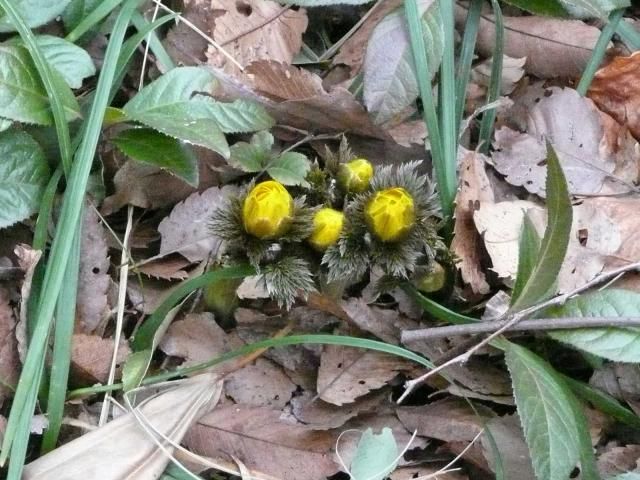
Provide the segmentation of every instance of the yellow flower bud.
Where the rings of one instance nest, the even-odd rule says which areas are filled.
[[[313,220],[313,232],[309,239],[309,243],[318,250],[323,251],[337,242],[342,232],[344,221],[344,213],[330,208],[323,208],[315,213]]]
[[[360,158],[339,166],[338,181],[341,187],[348,192],[357,193],[361,193],[367,189],[373,175],[373,166],[368,160]]]
[[[378,238],[384,242],[394,242],[400,240],[405,237],[413,226],[415,221],[415,216],[414,203],[413,199],[405,189],[399,187],[395,187],[377,192],[367,204],[365,208],[365,218],[370,229]]]
[[[250,234],[261,239],[275,239],[286,233],[291,223],[294,207],[293,199],[283,185],[275,181],[265,181],[256,185],[248,194],[244,201],[242,215],[245,230]]]

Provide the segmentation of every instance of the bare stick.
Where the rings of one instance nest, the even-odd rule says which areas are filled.
[[[557,296],[553,298],[515,313],[508,311],[499,319],[492,323],[497,327],[497,330],[464,353],[446,362],[418,378],[406,382],[405,387],[405,391],[400,397],[396,403],[400,403],[419,385],[431,376],[452,365],[464,363],[476,352],[490,343],[503,333],[533,314],[549,307],[559,305],[563,305],[568,299],[585,291],[597,285],[605,282],[623,273],[640,270],[640,262],[636,262],[601,274],[592,280],[568,293]]]
[[[633,327],[640,327],[640,317],[567,317],[565,318],[543,318],[531,320],[523,320],[509,329],[513,332],[558,330],[582,328]],[[456,325],[423,329],[411,330],[402,332],[401,340],[403,344],[429,339],[434,339],[455,336],[490,333],[495,332],[500,326],[494,322],[485,322],[463,325]]]

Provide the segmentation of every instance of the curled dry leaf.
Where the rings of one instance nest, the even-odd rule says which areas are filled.
[[[235,456],[251,470],[284,480],[298,480],[302,471],[306,480],[322,480],[338,472],[339,466],[331,459],[336,436],[332,432],[315,431],[288,418],[284,418],[279,410],[262,407],[250,407],[239,405],[230,405],[216,409],[199,420],[189,431],[185,437],[185,444],[195,453],[213,458],[222,458],[230,462]]]
[[[237,192],[237,188],[233,186],[224,186],[223,188],[213,187],[200,193],[196,192],[192,194],[186,199],[175,206],[169,215],[160,222],[158,230],[161,235],[160,255],[178,252],[191,262],[205,261],[211,254],[215,255],[221,244],[221,240],[211,231],[209,223],[214,211],[223,205],[227,198]]]
[[[526,57],[519,58],[515,58],[504,55],[501,83],[501,88],[500,95],[507,95],[512,93],[515,88],[517,83],[521,80],[525,72],[523,68],[526,62]],[[491,73],[493,66],[493,57],[481,62],[474,67],[471,72],[471,81],[485,88],[489,87],[491,80]]]
[[[324,347],[318,372],[317,389],[319,398],[329,403],[340,405],[353,402],[358,398],[374,390],[382,387],[395,377],[399,372],[410,371],[415,367],[409,361],[376,351],[369,351],[347,347],[329,345]]]
[[[21,287],[21,295],[19,321],[17,325],[15,334],[17,339],[19,356],[21,361],[24,362],[27,349],[27,308],[30,295],[33,277],[34,273],[42,254],[41,251],[32,249],[26,245],[19,245],[15,247],[14,252],[18,260],[19,265],[24,274],[24,278]]]
[[[574,89],[552,87],[529,112],[527,133],[520,133],[505,127],[496,132],[492,162],[498,172],[506,176],[506,180],[513,185],[524,187],[530,192],[544,197],[546,170],[546,138],[551,141],[557,153],[568,183],[570,193],[574,195],[587,195],[625,193],[633,189],[632,183],[639,177],[638,144],[625,128],[621,127],[609,117],[598,110],[590,100],[580,96]]]
[[[331,133],[349,131],[358,135],[383,139],[389,139],[389,135],[383,130],[372,123],[363,107],[349,91],[341,87],[337,86],[328,91],[323,88],[321,78],[309,71],[274,61],[258,60],[245,67],[245,74],[240,81],[217,69],[213,70],[223,89],[217,93],[227,99],[245,98],[262,104],[279,123],[316,133]]]
[[[159,478],[170,460],[166,452],[173,452],[173,447],[166,441],[160,439],[166,451],[161,450],[156,443],[159,438],[152,430],[159,432],[176,444],[180,443],[186,431],[195,420],[215,406],[220,398],[221,383],[214,374],[203,374],[184,381],[174,383],[174,387],[150,398],[137,407],[136,415],[130,412],[87,434],[60,447],[26,466],[22,480],[48,480],[55,478],[70,480],[84,480],[88,478],[98,478],[108,480],[154,480]]]
[[[103,383],[107,381],[112,360],[114,343],[113,339],[107,339],[96,335],[78,334],[73,334],[72,343],[71,361],[75,380],[81,382],[99,382]],[[123,340],[118,348],[117,361],[117,365],[122,364],[131,351],[125,340]]]
[[[593,49],[600,35],[599,29],[577,20],[566,20],[547,17],[531,16],[512,17],[504,16],[504,54],[518,58],[526,57],[525,71],[541,78],[567,77],[572,78],[580,77],[592,54]],[[495,21],[492,15],[483,14],[479,27],[477,46],[483,56],[488,57],[493,54],[495,42]],[[459,29],[463,28],[466,19],[467,9],[457,4],[456,9],[456,24]]]
[[[143,274],[153,278],[165,280],[183,280],[187,278],[189,274],[183,269],[190,265],[189,261],[179,255],[175,255],[146,262],[135,269]]]
[[[295,10],[269,0],[210,0],[197,2],[205,9],[223,9],[225,13],[215,19],[213,30],[213,38],[232,57],[244,67],[253,61],[261,59],[281,62],[290,64],[302,46],[302,35],[306,30],[308,22],[306,11],[302,9]],[[231,72],[238,72],[238,68],[214,46],[210,45],[206,54],[208,63]]]
[[[516,478],[520,480],[536,480],[528,450],[518,416],[514,414],[490,419],[485,426],[492,436],[491,440],[486,433],[481,438],[481,443],[484,455],[492,471],[496,472],[495,463],[495,451],[499,452],[505,478]]]
[[[126,161],[114,176],[115,193],[104,200],[101,209],[102,215],[109,215],[129,204],[137,207],[154,209],[174,204],[186,198],[197,190],[203,190],[219,183],[218,176],[211,167],[217,163],[204,161],[200,154],[199,168],[199,188],[195,189],[179,178],[162,169],[146,164],[130,160]],[[205,154],[215,157],[213,153]],[[162,184],[162,188],[157,187]]]
[[[617,475],[629,472],[640,472],[640,445],[634,444],[623,446],[618,446],[615,442],[611,442],[605,446],[604,451],[597,457],[597,467],[599,472],[603,478],[610,478]]]
[[[485,170],[485,163],[488,159],[482,154],[460,148],[460,185],[456,199],[454,234],[454,238],[451,245],[451,250],[459,260],[457,266],[465,283],[469,284],[474,293],[486,294],[491,290],[481,266],[484,255],[482,240],[475,227],[473,219],[473,212],[479,208],[481,202],[494,202],[495,198],[490,182]]]
[[[0,380],[0,407],[5,399],[11,396],[13,391],[10,387],[15,386],[18,381],[21,365],[18,353],[17,339],[15,335],[16,321],[14,314],[9,302],[9,292],[4,288],[0,287],[0,340]]]
[[[310,391],[306,391],[301,395],[292,398],[291,403],[292,412],[298,421],[316,430],[327,430],[342,427],[346,422],[355,417],[364,414],[373,414],[380,411],[382,404],[385,403],[390,394],[388,390],[383,389],[368,395],[364,396],[360,398],[353,403],[346,405],[338,406],[327,403],[319,399]]]
[[[77,321],[76,331],[88,334],[95,332],[102,324],[109,309],[107,295],[110,284],[110,278],[108,274],[109,265],[108,250],[105,227],[103,226],[97,213],[91,204],[87,203],[84,209],[81,244],[80,263],[77,298],[77,309],[76,313]]]
[[[629,129],[636,139],[640,139],[640,93],[637,87],[640,77],[640,52],[635,52],[631,56],[614,58],[609,64],[598,71],[593,80],[587,94],[601,110],[612,116],[615,120]]]

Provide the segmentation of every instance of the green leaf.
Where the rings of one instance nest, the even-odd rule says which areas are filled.
[[[138,387],[147,370],[152,353],[152,349],[146,349],[130,354],[127,358],[123,367],[122,376],[123,390],[126,392]]]
[[[77,89],[81,87],[84,79],[95,75],[96,71],[95,67],[91,58],[87,51],[61,38],[47,35],[42,35],[37,37],[37,42],[50,65],[58,72],[71,88]]]
[[[640,328],[582,328],[569,330],[557,330],[548,332],[551,337],[562,342],[595,355],[614,361],[640,363]],[[606,289],[608,290],[590,292],[568,300],[564,305],[558,306],[546,310],[542,315],[554,318],[571,317],[606,317],[629,316],[636,317],[640,315],[640,294],[631,291],[618,289]]]
[[[523,218],[523,224],[519,244],[519,250],[518,267],[515,284],[512,291],[511,304],[513,304],[520,296],[525,285],[528,281],[535,267],[539,255],[540,243],[540,239],[536,230],[528,214],[526,212]]]
[[[390,120],[411,105],[418,98],[419,90],[411,47],[407,30],[404,9],[400,8],[385,17],[374,29],[368,43],[364,62],[363,91],[364,102],[375,123],[380,124]],[[442,59],[444,35],[438,7],[436,2],[422,0],[419,4],[422,13],[422,29],[431,79],[435,74]]]
[[[296,185],[309,186],[305,179],[311,167],[311,164],[305,155],[294,152],[286,152],[272,161],[267,169],[267,173],[274,179],[285,185]]]
[[[212,73],[203,68],[193,67],[179,67],[168,72],[144,88],[124,106],[123,110],[130,119],[140,122],[165,134],[215,151],[228,158],[230,153],[228,145],[216,119],[212,115],[206,101],[194,99],[194,95],[201,92],[210,93],[215,85],[215,78]]]
[[[631,6],[630,0],[558,0],[569,14],[570,16],[581,19],[594,18],[601,18],[605,21],[611,11]]]
[[[12,0],[17,8],[18,12],[28,26],[32,28],[41,26],[54,19],[63,12],[70,0]],[[10,32],[16,30],[5,14],[0,19],[0,32]]]
[[[260,132],[252,136],[251,143],[243,142],[239,142],[233,145],[230,149],[230,153],[229,164],[243,171],[252,173],[259,172],[266,168],[272,160],[271,147],[273,143],[273,136],[267,132]]]
[[[180,141],[151,129],[143,128],[133,128],[122,132],[112,140],[124,154],[138,161],[146,163],[165,169],[179,177],[192,186],[197,187],[199,180],[198,162],[196,157],[188,146],[183,145]]]
[[[565,257],[568,245],[572,222],[572,208],[566,181],[557,156],[550,143],[547,143],[547,176],[546,183],[547,205],[547,226],[541,243],[538,260],[520,294],[512,306],[512,310],[521,310],[542,301],[551,292]]]
[[[382,480],[388,476],[395,468],[397,464],[399,454],[397,445],[391,429],[385,426],[379,434],[374,434],[371,428],[368,428],[362,435],[359,441],[355,455],[350,468],[353,480]]]
[[[570,398],[571,394],[551,366],[536,355],[525,348],[509,342],[505,342],[505,357],[512,379],[515,400],[536,476],[540,480],[567,480],[580,458],[579,420],[578,413],[572,408],[574,399]]]
[[[4,228],[27,218],[38,210],[42,196],[50,175],[49,167],[42,150],[37,142],[25,132],[12,130],[0,133],[0,228]]]
[[[269,129],[275,124],[274,120],[260,104],[251,101],[240,99],[230,103],[224,103],[213,100],[212,98],[198,95],[194,98],[197,100],[202,100],[208,111],[210,117],[217,121],[219,128],[225,133],[246,133]]]
[[[609,479],[607,480],[640,480],[640,473],[628,472],[627,473],[621,474],[614,477],[609,477]]]
[[[90,13],[104,0],[71,0],[63,12],[62,17],[66,30],[69,31],[73,29]]]
[[[546,16],[561,17],[568,17],[568,12],[563,7],[560,1],[556,0],[505,0],[505,3],[512,5],[533,14]]]

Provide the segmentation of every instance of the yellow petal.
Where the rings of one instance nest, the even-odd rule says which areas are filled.
[[[330,208],[321,208],[315,215],[313,221],[314,230],[309,239],[309,243],[317,249],[322,251],[337,242],[341,234],[344,223],[344,213]]]
[[[409,233],[415,222],[415,216],[414,203],[413,199],[405,189],[399,187],[395,187],[377,192],[365,207],[365,217],[368,225],[373,234],[384,242],[394,242],[402,239]]]
[[[266,181],[258,184],[249,192],[243,203],[243,221],[245,229],[248,233],[261,239],[272,239],[277,238],[285,234],[291,223],[293,212],[293,199],[284,186],[277,181]]]

